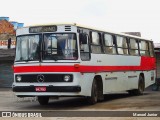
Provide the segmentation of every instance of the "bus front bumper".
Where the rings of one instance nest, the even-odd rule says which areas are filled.
[[[79,86],[45,86],[46,90],[42,92],[81,92],[81,87]],[[13,86],[12,90],[13,88],[13,92],[38,92],[40,91],[36,91],[36,87],[42,87],[40,86]]]

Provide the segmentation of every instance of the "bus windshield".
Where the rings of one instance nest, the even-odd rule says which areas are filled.
[[[43,58],[41,59],[46,60],[74,60],[78,59],[78,53],[77,48],[76,35],[72,33],[66,34],[67,33],[62,34],[58,33],[46,33],[48,34],[44,34],[44,41],[43,52],[44,50],[43,54]]]
[[[43,42],[41,42],[42,40],[42,35],[30,35],[18,36],[17,38],[16,53],[15,62],[21,62],[25,61],[25,62],[29,61],[52,60],[56,60],[54,61],[61,60],[77,60],[78,58],[78,52],[77,48],[76,35],[72,33],[67,34],[51,33],[46,33],[44,34],[43,35]]]
[[[24,35],[26,36],[21,36],[17,37],[16,53],[15,62],[22,61],[38,61],[40,58],[39,54],[40,48],[40,40],[41,36],[39,35]]]

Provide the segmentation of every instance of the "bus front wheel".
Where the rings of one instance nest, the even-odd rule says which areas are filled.
[[[96,103],[97,103],[98,97],[98,88],[96,80],[94,78],[92,85],[91,96],[87,97],[88,103],[92,105]]]
[[[38,96],[38,101],[40,104],[41,105],[47,105],[49,101],[49,97],[47,96]]]

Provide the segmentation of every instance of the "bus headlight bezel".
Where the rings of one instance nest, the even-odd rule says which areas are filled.
[[[17,82],[21,82],[22,78],[22,76],[18,75],[17,77],[16,75],[16,80]]]
[[[71,80],[71,76],[69,75],[64,75],[64,81],[66,82],[70,82]]]

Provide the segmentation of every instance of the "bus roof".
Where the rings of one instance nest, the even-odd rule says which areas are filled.
[[[145,38],[136,36],[123,33],[116,32],[110,31],[107,30],[107,31],[103,29],[99,29],[94,27],[86,26],[80,24],[72,23],[51,23],[49,24],[40,24],[28,26],[26,26],[26,28],[29,27],[44,26],[59,25],[63,25],[76,26],[82,28],[84,28],[98,31],[105,32],[113,34],[115,34],[128,37],[132,37],[133,38],[145,40],[152,41],[152,39]],[[20,29],[22,28],[17,28]]]

